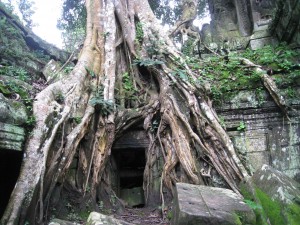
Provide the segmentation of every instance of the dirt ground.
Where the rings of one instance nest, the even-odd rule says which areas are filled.
[[[150,208],[126,208],[122,213],[116,214],[113,216],[116,218],[133,224],[140,225],[159,225],[157,224],[164,225],[169,225],[170,223],[169,219],[167,219],[167,212],[164,212],[164,218],[163,218],[161,210]]]

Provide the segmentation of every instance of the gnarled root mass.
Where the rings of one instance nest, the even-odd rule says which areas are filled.
[[[159,201],[153,180],[160,172],[161,186],[159,191],[162,195],[164,187],[171,194],[175,183],[179,181],[197,184],[208,184],[207,178],[216,174],[224,180],[227,186],[239,193],[237,185],[240,180],[248,175],[237,154],[228,136],[220,124],[217,116],[211,106],[202,86],[196,82],[198,74],[194,74],[188,67],[163,30],[158,24],[148,4],[141,0],[129,1],[118,0],[105,2],[86,0],[87,14],[87,36],[78,63],[69,76],[49,86],[37,95],[34,105],[34,112],[37,123],[28,141],[21,173],[2,221],[3,224],[24,224],[26,218],[41,224],[46,220],[49,207],[55,201],[52,197],[54,189],[68,181],[70,189],[75,190],[80,199],[91,198],[95,203],[100,190],[111,193],[109,174],[106,169],[114,140],[131,127],[141,123],[149,137],[150,143],[146,153],[146,165],[144,173],[144,187],[147,203]],[[78,158],[77,171],[71,183],[67,175],[74,157]],[[184,71],[185,77],[180,76],[177,71]],[[142,31],[136,29],[138,22],[142,27]],[[162,162],[162,171],[156,169]]]

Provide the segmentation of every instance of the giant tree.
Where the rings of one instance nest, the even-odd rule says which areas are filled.
[[[144,188],[147,201],[154,201],[151,196],[159,196],[164,204],[164,195],[163,188],[168,188],[170,197],[177,181],[199,184],[205,184],[205,177],[210,176],[212,168],[232,190],[239,194],[237,183],[249,174],[241,162],[228,135],[222,127],[209,99],[206,86],[197,79],[202,75],[190,69],[183,56],[174,46],[167,33],[157,21],[147,1],[139,0],[108,0],[104,1],[86,0],[87,21],[86,26],[86,38],[77,63],[70,74],[51,84],[37,95],[33,106],[36,124],[26,144],[25,154],[20,176],[17,182],[6,211],[1,222],[5,224],[24,224],[25,218],[38,223],[43,223],[55,186],[63,184],[68,170],[75,155],[79,156],[78,168],[84,176],[75,184],[79,198],[95,201],[100,192],[111,193],[109,173],[107,173],[108,162],[114,140],[135,125],[142,124],[150,141],[146,154],[146,164],[144,172]],[[159,193],[154,187],[153,180],[155,167],[161,155],[163,163]],[[130,83],[132,90],[124,88],[124,82]],[[154,121],[158,121],[157,126],[153,127]],[[132,95],[138,96],[132,99]]]

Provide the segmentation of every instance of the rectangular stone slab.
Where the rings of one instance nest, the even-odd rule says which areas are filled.
[[[248,224],[255,224],[255,216],[252,210],[245,204],[241,198],[231,190],[222,188],[211,187],[200,185],[194,185],[182,183],[176,183],[176,194],[175,199],[172,225],[211,225],[218,224],[218,225],[238,224],[239,216]]]

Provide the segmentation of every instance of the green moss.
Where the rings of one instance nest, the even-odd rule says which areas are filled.
[[[290,204],[290,206],[289,204],[287,208],[286,206],[286,209],[284,213],[285,214],[288,221],[288,224],[292,225],[296,225],[299,224],[300,220],[300,206],[296,204]]]
[[[234,224],[237,225],[242,225],[243,224],[240,219],[240,216],[238,214],[234,213],[233,215],[234,219]]]
[[[267,195],[261,191],[263,198],[260,198],[258,191],[259,189],[253,187],[247,183],[243,183],[240,187],[240,190],[243,195],[245,199],[245,203],[254,211],[256,218],[256,225],[267,225],[271,224],[267,221],[271,219],[269,219],[269,216],[265,210],[264,206],[266,205],[266,201],[263,205],[263,201],[268,198],[268,202],[272,201]]]
[[[271,199],[268,195],[258,188],[256,188],[256,193],[262,205],[264,211],[267,217],[272,225],[279,225],[286,224],[284,220],[284,218],[281,212],[281,206],[280,202],[276,201]]]
[[[256,64],[263,66],[263,69],[272,73],[272,71],[276,71],[276,75],[273,76],[278,87],[285,88],[290,86],[294,86],[300,74],[297,60],[300,56],[300,52],[290,48],[285,45],[280,45],[275,47],[269,46],[253,51],[253,50],[248,49],[241,53],[230,53],[230,57],[224,56],[211,57],[201,62],[201,74],[200,76],[201,80],[209,82],[211,84],[212,96],[214,103],[220,104],[227,99],[233,94],[245,89],[252,90],[263,87],[261,80],[261,75],[250,68],[241,64],[239,57],[247,58]],[[293,91],[289,91],[286,97],[293,97],[294,95]],[[263,99],[261,97],[258,102],[261,104]],[[190,68],[194,68],[192,64]],[[195,71],[199,69],[196,68]]]
[[[83,221],[87,221],[88,217],[89,217],[90,211],[81,211],[80,213],[79,211],[79,216]]]

